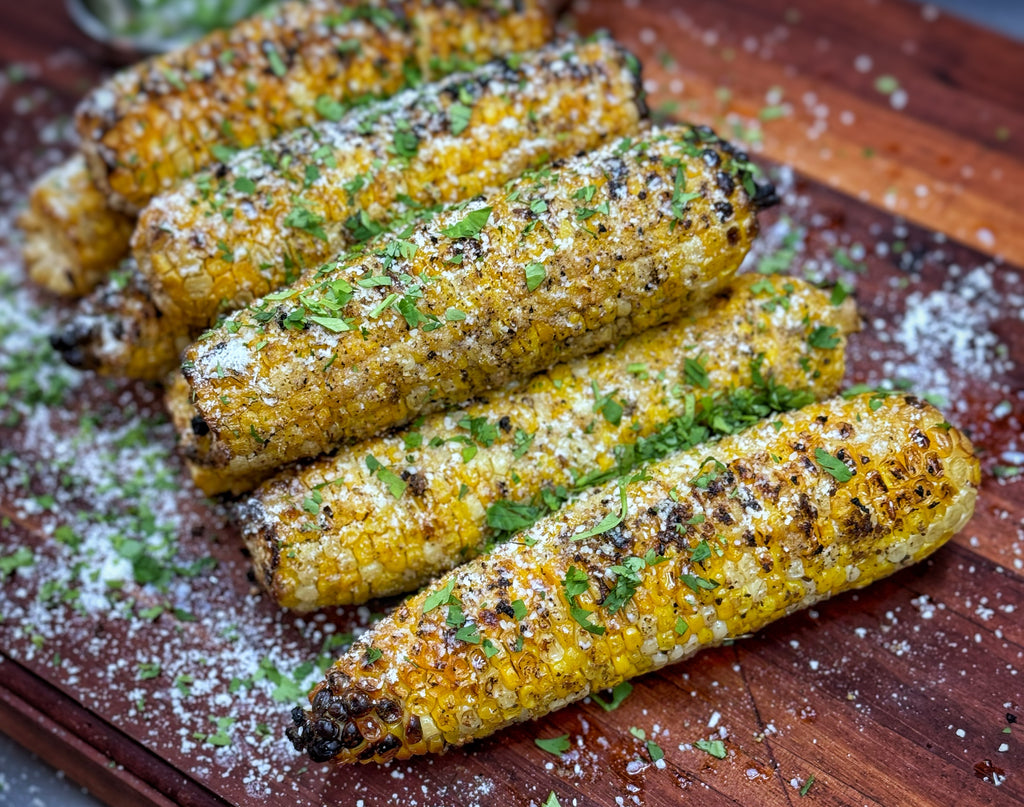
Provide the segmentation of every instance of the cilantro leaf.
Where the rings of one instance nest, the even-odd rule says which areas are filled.
[[[706,752],[711,755],[719,759],[726,759],[727,753],[724,744],[721,740],[716,740],[710,741],[701,739],[694,743],[695,747]]]
[[[841,340],[837,335],[838,329],[833,326],[817,326],[811,333],[808,338],[808,344],[812,347],[822,349],[832,349],[838,346]]]
[[[425,614],[443,604],[447,603],[451,597],[455,583],[454,577],[449,579],[445,586],[440,589],[433,592],[424,600],[423,609],[423,613]]]
[[[544,264],[538,262],[534,262],[526,265],[525,272],[526,282],[528,291],[534,292],[547,277]]]
[[[627,681],[622,681],[611,689],[611,697],[607,702],[592,692],[591,697],[604,711],[611,711],[617,709],[622,703],[633,691],[633,686]]]
[[[628,503],[627,498],[626,486],[620,482],[619,486],[620,494],[620,511],[617,513],[611,512],[605,515],[599,523],[589,530],[573,536],[573,540],[582,540],[600,534],[604,533],[621,523],[624,518],[627,514]]]
[[[489,220],[493,208],[489,206],[471,211],[460,221],[449,227],[442,228],[443,234],[450,238],[475,238],[480,234]]]
[[[570,608],[570,616],[580,625],[589,632],[596,635],[603,635],[606,631],[605,627],[593,624],[589,619],[593,612],[573,604]]]
[[[698,593],[702,590],[714,590],[719,585],[715,581],[706,579],[702,577],[686,573],[681,575],[681,579],[687,587],[691,589],[694,593]]]
[[[544,739],[540,738],[535,738],[535,744],[543,750],[554,755],[561,755],[570,749],[570,743],[567,733],[556,737]]]
[[[543,511],[538,507],[499,499],[488,507],[486,515],[486,523],[490,528],[506,532],[513,532],[532,526],[541,515]]]
[[[587,591],[589,587],[589,579],[586,572],[572,565],[570,565],[562,582],[567,597],[573,598]]]
[[[324,119],[335,122],[339,121],[345,114],[345,106],[337,100],[327,95],[322,94],[317,97],[314,103],[314,110]]]
[[[472,113],[472,109],[464,104],[457,102],[451,105],[448,110],[450,128],[451,134],[458,135],[464,131],[469,125]]]
[[[815,458],[819,465],[839,482],[841,483],[849,481],[852,477],[853,473],[844,462],[831,455],[822,448],[819,447],[815,449]]]
[[[481,639],[478,627],[474,624],[466,624],[456,632],[456,639],[472,644],[481,644]]]

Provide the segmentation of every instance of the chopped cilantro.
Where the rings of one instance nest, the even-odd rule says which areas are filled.
[[[286,74],[287,69],[280,55],[276,49],[272,44],[267,43],[264,47],[270,68],[275,75],[280,78]]]
[[[459,135],[468,127],[471,119],[472,109],[464,104],[459,102],[454,102],[449,108],[448,112],[449,118],[450,130],[453,135]]]
[[[693,550],[691,554],[691,560],[695,563],[699,563],[711,557],[711,550],[707,541],[702,539]]]
[[[400,499],[405,491],[407,484],[399,475],[385,466],[371,454],[367,454],[365,461],[367,466],[371,473],[376,476],[378,480],[384,484],[395,499]]]
[[[423,609],[423,614],[427,613],[443,604],[447,604],[451,597],[455,583],[454,577],[449,579],[445,586],[440,589],[434,591],[424,600]]]
[[[540,738],[535,739],[535,744],[543,750],[554,755],[560,755],[568,751],[571,745],[567,733],[557,737],[544,739]]]
[[[396,128],[391,147],[391,151],[398,157],[407,159],[415,156],[418,150],[420,143],[420,138],[411,129],[406,122],[404,126],[400,124]]]
[[[531,526],[543,512],[541,508],[505,500],[498,500],[488,507],[486,515],[487,525],[493,529],[508,532],[517,531]]]
[[[585,571],[579,569],[571,564],[562,582],[566,595],[572,599],[587,591],[589,587],[589,579]]]
[[[546,278],[546,270],[544,264],[537,262],[532,262],[525,267],[525,274],[527,289],[531,292],[535,291]]]
[[[702,590],[714,590],[719,584],[715,581],[691,574],[685,573],[679,576],[683,583],[695,593],[699,593]]]
[[[449,227],[442,228],[443,234],[450,238],[475,238],[479,236],[490,217],[493,208],[488,206],[471,211],[460,221]]]
[[[835,326],[817,326],[811,333],[808,338],[808,343],[811,347],[823,349],[832,349],[840,345],[841,339],[837,336],[838,330]]]
[[[302,205],[296,205],[289,213],[284,220],[284,225],[302,230],[306,232],[319,240],[326,242],[328,238],[321,225],[324,223],[325,219]]]
[[[703,361],[700,359],[695,360],[687,357],[684,362],[684,377],[687,383],[705,390],[709,389],[710,385],[710,380]]]
[[[227,162],[237,153],[237,149],[222,144],[216,143],[210,146],[211,155],[218,161],[223,163]]]
[[[345,115],[345,106],[337,100],[327,95],[322,94],[317,97],[314,103],[314,110],[323,118],[327,120],[337,122]]]
[[[34,564],[35,559],[31,550],[26,547],[21,546],[11,554],[6,556],[0,557],[0,578],[4,577],[12,572],[16,569],[30,566]]]
[[[455,638],[461,641],[471,644],[481,644],[481,639],[478,627],[473,624],[467,624],[457,630]]]
[[[725,759],[728,754],[722,740],[714,740],[710,741],[701,739],[694,743],[695,747],[719,759]]]
[[[627,681],[623,681],[611,688],[611,698],[607,701],[604,700],[592,692],[591,697],[604,711],[611,711],[617,709],[628,696],[633,692],[633,685]]]
[[[840,483],[847,482],[852,478],[853,474],[845,463],[841,460],[833,456],[823,449],[819,447],[815,449],[815,459],[820,466]]]
[[[604,533],[621,523],[627,514],[627,508],[628,504],[626,486],[620,481],[619,485],[620,497],[620,509],[618,513],[612,512],[607,513],[596,526],[584,532],[573,536],[573,540],[582,540],[600,534]]]

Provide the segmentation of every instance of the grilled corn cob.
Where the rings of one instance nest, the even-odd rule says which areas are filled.
[[[482,0],[470,4],[453,0],[312,0],[284,3],[182,49],[149,60],[119,73],[84,98],[76,113],[76,126],[93,175],[114,206],[137,213],[153,195],[221,158],[227,149],[248,147],[369,98],[390,96],[407,85],[500,55],[540,46],[551,33],[551,18],[536,0]]]
[[[239,508],[241,527],[259,580],[282,606],[299,610],[361,602],[414,589],[474,554],[504,526],[515,526],[544,510],[545,495],[555,507],[575,486],[629,463],[621,447],[637,443],[648,454],[707,437],[706,423],[719,423],[718,431],[733,429],[734,411],[750,399],[729,400],[729,393],[740,387],[757,390],[753,416],[835,394],[843,377],[845,337],[858,323],[852,301],[840,308],[830,305],[828,295],[800,281],[746,275],[684,320],[636,335],[616,349],[558,366],[523,383],[515,383],[453,412],[432,414],[419,425],[360,442],[304,467],[286,469],[258,489]],[[672,419],[686,431],[665,428]],[[382,476],[376,462],[390,471]]]
[[[50,337],[51,345],[69,365],[103,374],[152,381],[163,381],[170,369],[180,362],[181,354],[191,341],[189,329],[171,323],[165,325],[163,316],[152,302],[147,285],[136,270],[132,259],[127,258],[106,282],[80,301],[72,313]]]
[[[132,218],[109,208],[104,195],[93,184],[81,153],[77,154],[43,174],[30,189],[28,207],[19,218],[19,225],[25,233],[24,256],[30,279],[56,293],[69,296],[81,296],[94,288],[127,253],[133,222]]]
[[[223,308],[234,310],[294,279],[300,267],[317,267],[349,245],[423,207],[469,199],[542,163],[591,149],[635,129],[642,113],[635,58],[604,37],[593,42],[555,44],[510,62],[501,61],[404,92],[386,102],[361,108],[335,122],[326,121],[240,153],[219,168],[216,175],[202,174],[154,200],[141,215],[132,243],[134,257],[152,287],[154,303],[166,316],[195,326],[209,326]]]
[[[362,438],[582,354],[678,316],[728,284],[756,231],[755,188],[746,163],[707,129],[675,127],[626,139],[568,161],[556,169],[531,172],[508,184],[505,191],[449,210],[401,235],[384,237],[367,253],[347,255],[301,282],[237,314],[188,349],[183,367],[204,436],[182,434],[186,457],[222,472],[227,479],[264,474],[292,460],[321,453],[347,441]]]
[[[384,761],[457,746],[557,708],[730,639],[752,633],[773,620],[846,590],[862,587],[928,555],[968,522],[981,476],[969,442],[930,405],[912,396],[878,398],[866,393],[851,400],[835,399],[765,421],[742,433],[659,462],[631,482],[603,486],[500,547],[452,571],[378,623],[337,660],[311,694],[312,712],[295,708],[289,738],[315,761]]]

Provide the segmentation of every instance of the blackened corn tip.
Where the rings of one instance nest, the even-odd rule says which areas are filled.
[[[757,210],[763,210],[776,205],[781,201],[776,189],[771,181],[763,180],[755,184],[755,192],[752,201]]]
[[[423,733],[419,718],[410,714],[403,727],[404,710],[401,704],[388,698],[375,698],[362,688],[350,686],[346,680],[344,689],[339,691],[327,686],[318,689],[311,699],[311,708],[307,711],[295,706],[291,714],[293,725],[287,729],[286,735],[298,752],[305,753],[315,762],[324,762],[336,758],[342,750],[363,761],[389,761],[405,743],[419,743],[422,739]]]
[[[71,321],[50,334],[48,338],[52,349],[59,354],[65,363],[77,369],[94,369],[87,353],[82,349],[82,345],[89,340],[91,334],[78,323]]]

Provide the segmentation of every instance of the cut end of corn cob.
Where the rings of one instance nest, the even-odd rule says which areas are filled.
[[[355,604],[413,589],[476,554],[504,528],[540,515],[574,491],[673,449],[736,430],[762,416],[836,394],[843,378],[845,338],[859,322],[851,299],[835,307],[826,293],[797,278],[744,275],[689,317],[633,337],[619,346],[490,393],[457,410],[431,415],[411,426],[343,448],[331,456],[280,472],[240,505],[239,519],[258,579],[281,606],[302,611],[329,606]],[[179,429],[190,428],[194,412],[185,408],[175,421]],[[188,387],[181,380],[172,398],[187,401]]]
[[[294,280],[308,267],[316,268],[374,232],[397,226],[425,208],[472,198],[547,162],[590,150],[636,129],[641,115],[641,92],[633,57],[606,37],[591,40],[563,42],[415,88],[387,100],[354,110],[337,121],[325,121],[237,154],[212,173],[202,173],[171,192],[156,197],[141,215],[132,243],[135,260],[150,283],[155,303],[167,315],[198,326],[209,326],[221,310],[234,310]]]
[[[191,340],[192,334],[185,326],[167,320],[154,305],[145,282],[139,275],[130,259],[126,259],[112,277],[83,299],[50,339],[51,345],[70,366],[94,371],[102,375],[160,382],[180,361],[181,354]]]
[[[93,175],[115,207],[137,213],[155,193],[168,189],[206,165],[221,161],[225,152],[247,147],[334,114],[334,110],[393,94],[403,87],[508,53],[541,46],[551,35],[552,19],[536,0],[486,0],[470,4],[449,0],[371,0],[357,4],[340,0],[283,3],[180,50],[148,60],[121,72],[86,96],[76,112],[76,126]]]
[[[639,477],[599,488],[490,553],[457,568],[380,621],[334,664],[310,696],[312,710],[295,709],[288,738],[314,761],[381,762],[460,745],[519,721],[537,717],[622,681],[688,657],[699,650],[750,634],[776,619],[850,589],[859,588],[926,557],[966,524],[972,514],[981,472],[969,441],[929,404],[912,395],[868,395],[833,400],[773,418],[713,446],[682,453],[654,465]]]
[[[25,235],[23,252],[30,280],[54,292],[66,296],[80,296],[86,294],[105,278],[127,253],[129,240],[134,223],[131,218],[110,208],[103,193],[92,183],[82,154],[76,154],[40,177],[30,190],[28,207],[17,221]]]
[[[709,298],[730,281],[758,228],[750,196],[756,192],[745,157],[704,128],[675,127],[653,130],[523,176],[507,185],[503,193],[450,209],[403,235],[385,236],[362,255],[349,256],[234,316],[190,347],[183,366],[199,414],[210,431],[209,451],[194,459],[231,477],[263,475],[282,465],[379,432],[564,360],[588,353],[673,318]]]

